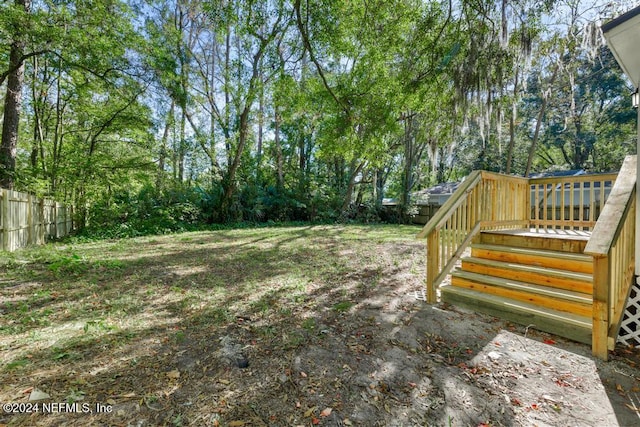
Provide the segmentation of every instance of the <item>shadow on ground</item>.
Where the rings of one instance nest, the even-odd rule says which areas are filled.
[[[451,307],[431,306],[422,301],[424,246],[412,239],[415,230],[368,227],[304,227],[287,229],[197,233],[62,249],[62,267],[51,269],[46,262],[32,263],[31,273],[21,278],[12,270],[0,276],[3,317],[1,341],[4,367],[0,374],[0,401],[26,403],[34,388],[49,394],[49,402],[76,402],[108,405],[111,413],[0,414],[0,423],[15,425],[220,425],[243,426],[341,425],[611,425],[637,421],[637,413],[626,406],[637,389],[639,373],[631,357],[616,356],[608,365],[590,358],[588,348],[529,330],[524,337],[524,328]]]

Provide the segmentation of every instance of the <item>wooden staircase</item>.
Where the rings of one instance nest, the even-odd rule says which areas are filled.
[[[607,174],[541,178],[523,178],[482,171],[473,171],[417,235],[425,239],[427,251],[426,264],[426,298],[428,303],[437,303],[439,293],[441,301],[486,313],[592,345],[593,355],[605,360],[614,347],[635,273],[636,156],[626,156],[619,174]],[[451,273],[451,284],[441,285]],[[470,246],[470,256],[465,256]]]
[[[460,266],[451,273],[451,285],[440,286],[442,302],[464,307],[526,325],[580,342],[591,344],[592,313],[593,267],[592,257],[583,253],[590,233],[556,230],[526,230],[483,231],[471,245],[471,255],[463,258]]]

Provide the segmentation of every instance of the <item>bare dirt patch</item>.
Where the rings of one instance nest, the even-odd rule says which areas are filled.
[[[423,299],[424,245],[412,239],[417,229],[406,227],[308,227],[223,231],[86,244],[62,245],[10,255],[0,267],[0,344],[3,366],[0,376],[0,400],[23,410],[34,390],[47,394],[36,414],[0,414],[0,425],[218,426],[389,426],[572,425],[576,426],[633,425],[640,424],[640,357],[635,349],[618,348],[607,363],[591,358],[589,347],[453,307],[427,305]],[[71,411],[43,414],[44,403],[67,402]],[[111,410],[97,414],[98,403]]]

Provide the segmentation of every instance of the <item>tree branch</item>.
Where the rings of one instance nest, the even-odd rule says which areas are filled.
[[[40,51],[36,51],[25,54],[21,57],[19,61],[15,66],[11,67],[4,72],[0,74],[0,85],[1,87],[8,76],[22,66],[23,62],[32,57],[40,55],[51,51],[47,50],[42,50]]]
[[[304,45],[309,54],[309,56],[316,68],[326,89],[338,105],[350,119],[351,115],[350,110],[338,97],[329,84],[327,80],[321,65],[314,54],[302,18],[301,9],[300,11],[301,4],[301,0],[295,0],[294,5],[297,26],[299,30]]]

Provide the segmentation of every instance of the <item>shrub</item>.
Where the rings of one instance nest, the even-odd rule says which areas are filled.
[[[98,201],[91,206],[88,213],[88,224],[82,234],[91,236],[111,238],[118,237],[129,237],[152,234],[161,234],[196,229],[204,223],[207,217],[203,211],[202,193],[194,188],[176,185],[159,190],[151,186],[145,186],[137,194],[124,190]]]

